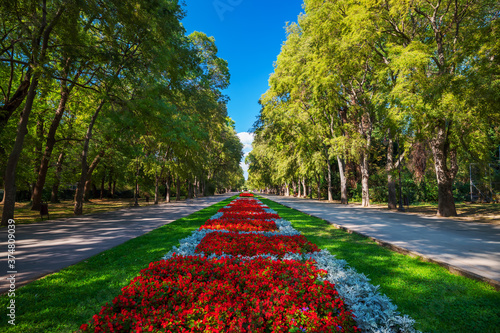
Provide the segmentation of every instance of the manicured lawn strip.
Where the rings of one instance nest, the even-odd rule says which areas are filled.
[[[0,322],[0,332],[21,332],[25,333],[34,332],[73,332],[90,319],[107,302],[111,302],[128,283],[153,261],[157,261],[174,246],[179,244],[178,240],[188,236],[221,208],[229,203],[234,196],[148,233],[58,272],[20,288],[16,292],[16,327],[9,325],[4,310]],[[0,307],[5,310],[10,298],[6,295],[1,295],[0,300]]]
[[[417,321],[415,328],[425,332],[500,332],[500,293],[487,284],[452,274],[438,265],[421,261],[389,250],[364,237],[337,229],[325,221],[286,207],[264,198],[258,197],[262,202],[276,211],[282,218],[290,221],[293,227],[300,231],[310,241],[327,250],[338,258],[346,260],[350,266],[369,277],[373,285],[380,285],[382,293],[391,298],[401,313],[408,315]]]

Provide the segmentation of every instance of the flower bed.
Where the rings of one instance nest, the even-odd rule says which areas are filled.
[[[312,262],[284,261],[274,261],[260,258],[255,260],[218,259],[212,260],[196,257],[174,257],[174,258],[153,263],[128,285],[122,289],[122,293],[113,300],[112,305],[105,305],[99,314],[94,315],[91,323],[82,325],[81,331],[90,332],[222,332],[359,332],[350,312],[345,309],[344,304],[331,282],[318,282],[317,277],[326,273],[315,268]]]
[[[202,226],[199,228],[202,229],[223,230],[236,231],[272,231],[277,230],[276,222],[272,221],[269,221],[257,219],[235,218],[231,219],[224,217],[209,220]]]
[[[244,218],[252,219],[269,220],[274,219],[278,219],[280,218],[278,214],[270,213],[268,213],[264,211],[259,212],[257,211],[227,211],[221,210],[219,211],[224,213],[223,214],[222,218],[227,219],[246,219]]]
[[[318,252],[319,250],[316,244],[310,243],[303,235],[289,236],[278,235],[274,236],[268,236],[256,234],[241,234],[233,232],[226,233],[218,232],[213,232],[205,236],[196,248],[196,253],[215,254],[220,255],[225,254],[247,256],[254,256],[264,254],[276,255],[281,257],[288,253],[301,253]]]
[[[368,278],[349,267],[345,261],[337,259],[328,252],[307,241],[288,221],[279,218],[275,211],[253,198],[238,198],[223,208],[190,236],[180,241],[180,248],[174,247],[161,261],[153,263],[127,286],[111,305],[107,305],[87,324],[82,325],[81,331],[108,332],[356,332],[375,332],[414,333],[414,320],[406,316],[400,316],[395,307],[386,296],[379,293],[378,288],[370,284]]]
[[[219,210],[221,212],[226,213],[226,214],[231,212],[238,213],[247,213],[251,212],[256,213],[265,213],[264,209],[261,205],[257,205],[251,204],[249,205],[230,205]]]
[[[254,197],[254,194],[252,193],[240,193],[239,197]]]

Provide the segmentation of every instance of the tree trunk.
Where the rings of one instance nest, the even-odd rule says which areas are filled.
[[[316,175],[317,187],[317,199],[320,200],[321,200],[321,180],[320,175]]]
[[[394,152],[393,140],[391,136],[391,131],[389,131],[388,147],[387,152],[387,163],[386,167],[387,177],[388,199],[388,209],[397,209],[396,186],[393,176],[392,172],[394,168],[393,154]]]
[[[306,199],[307,195],[307,191],[306,180],[304,176],[302,179],[303,193],[303,195]]]
[[[298,184],[298,189],[297,196],[299,199],[302,195],[301,188],[301,184],[300,179],[299,177],[298,183],[297,186]]]
[[[43,114],[38,114],[37,121],[36,129],[35,150],[34,157],[35,155],[33,168],[34,174],[38,175],[40,170],[40,166],[42,158],[42,154],[44,134],[44,125]],[[30,188],[32,189],[31,193],[31,197],[30,201],[33,202],[36,182],[30,183]],[[36,209],[30,208],[33,210],[40,211],[39,205]],[[40,200],[42,194],[40,192]]]
[[[168,203],[172,202],[171,201],[171,195],[170,190],[171,192],[171,186],[170,175],[167,175],[165,184],[166,186],[166,196],[165,201]]]
[[[457,155],[455,149],[450,149],[450,144],[448,139],[448,135],[451,125],[448,121],[441,121],[436,128],[436,134],[430,142],[431,148],[433,154],[438,185],[438,208],[437,215],[445,217],[453,216],[457,216],[457,214],[453,196],[452,185],[458,170]]]
[[[203,195],[206,196],[208,195],[208,190],[207,181],[209,180],[203,180]]]
[[[139,194],[139,184],[138,179],[139,181],[139,175],[140,165],[141,164],[137,163],[136,168],[135,186],[134,197],[134,206],[139,206],[138,200]]]
[[[341,198],[341,204],[348,204],[347,183],[347,178],[345,174],[345,161],[342,157],[338,156],[337,155],[337,159],[339,170],[340,182],[340,186],[341,192],[340,190]]]
[[[16,171],[23,146],[25,135],[28,133],[27,128],[29,117],[33,107],[33,104],[37,94],[37,88],[41,74],[41,70],[34,73],[26,96],[25,105],[18,124],[15,142],[12,150],[6,165],[5,173],[4,196],[4,204],[1,225],[8,226],[8,221],[14,217],[16,189]],[[46,3],[44,2],[42,7],[43,15],[39,31],[34,31],[33,34],[35,36],[32,41],[32,49],[30,63],[30,68],[44,63],[50,35],[54,27],[65,9],[64,5],[58,8],[50,23],[46,22]],[[18,107],[22,103],[19,103],[14,109]]]
[[[66,109],[66,105],[70,95],[73,85],[68,88],[66,80],[61,80],[60,91],[60,100],[56,111],[48,132],[46,142],[45,149],[38,168],[38,175],[36,183],[34,187],[34,192],[32,202],[32,210],[39,210],[42,198],[43,189],[46,181],[46,177],[52,152],[56,142],[55,136],[60,123]],[[67,73],[69,70],[69,60],[67,60],[65,70],[65,77],[69,76]],[[76,81],[80,75],[79,73],[75,77]]]
[[[155,195],[154,204],[157,205],[158,205],[159,201],[159,178],[160,178],[157,171],[155,171]]]
[[[362,180],[361,179],[362,187],[362,207],[369,207],[370,205],[369,190],[369,154],[366,150],[362,154],[360,168],[361,168]]]
[[[31,66],[24,76],[18,87],[16,91],[9,100],[5,102],[3,106],[0,107],[0,134],[2,133],[10,118],[17,109],[23,102],[27,95],[29,91],[31,79],[32,71]]]
[[[399,165],[398,169],[399,187],[399,206],[398,210],[400,211],[404,211],[403,200],[402,182],[401,173],[401,165]]]
[[[87,203],[90,202],[90,193],[92,186],[92,179],[88,178],[87,178],[85,183],[84,190],[84,196],[83,201]]]
[[[84,189],[87,178],[88,168],[87,158],[90,140],[91,140],[92,136],[93,127],[100,112],[106,101],[102,100],[94,113],[88,126],[87,132],[85,137],[84,144],[81,156],[81,172],[80,179],[78,183],[75,195],[74,214],[77,215],[82,215],[83,211]]]
[[[187,199],[192,199],[192,184],[190,180],[188,179],[187,178],[186,183]]]
[[[104,156],[104,151],[100,151],[96,157],[95,157],[90,166],[88,169],[84,189],[84,200],[85,202],[89,202],[90,196],[90,192],[92,188],[92,175],[99,163],[101,158]]]
[[[177,175],[176,184],[176,201],[180,201],[181,185],[180,181],[180,177],[178,176]]]
[[[7,163],[6,167],[4,181],[5,179],[4,190],[4,202],[1,225],[7,226],[9,220],[14,218],[16,190],[16,172],[17,166],[22,150],[25,136],[28,132],[27,127],[29,118],[33,105],[34,100],[36,96],[36,92],[38,84],[38,79],[39,75],[35,75],[31,83],[23,112],[21,113],[21,117],[17,129],[17,133],[15,142]]]
[[[115,196],[116,184],[116,180],[113,180],[113,184],[111,193],[111,197],[114,198]]]
[[[52,187],[51,198],[51,203],[59,203],[58,194],[60,184],[60,180],[62,171],[62,166],[65,155],[65,151],[61,152],[58,158],[57,165],[56,163],[55,179],[54,183]]]
[[[113,168],[111,168],[109,172],[108,179],[108,197],[109,197],[113,198],[112,185],[113,181],[112,177],[113,173]]]
[[[103,175],[101,180],[100,195],[100,196],[101,201],[104,197],[105,185],[105,180],[106,174],[104,169]]]
[[[199,177],[195,177],[195,184],[194,191],[194,195],[197,199],[199,197],[201,192],[200,191],[200,182],[198,178]]]
[[[329,159],[327,161],[328,176],[327,174],[328,188],[328,201],[333,201],[333,195],[332,176],[332,170],[333,166]]]

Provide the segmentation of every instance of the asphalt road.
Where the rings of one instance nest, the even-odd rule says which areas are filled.
[[[500,225],[459,221],[445,218],[431,217],[365,208],[359,206],[338,204],[300,198],[259,194],[265,197],[279,203],[325,220],[331,223],[382,241],[421,255],[427,258],[448,264],[489,279],[496,281],[500,284]]]
[[[15,273],[8,273],[10,271],[7,260],[8,251],[7,236],[7,228],[0,229],[0,247],[2,254],[2,262],[0,266],[0,274],[1,278],[0,293],[8,292],[9,286],[7,277],[14,274],[16,289],[22,285],[81,261],[101,252],[121,244],[130,239],[134,238],[221,201],[235,194],[230,192],[229,194],[219,195],[144,207],[128,208],[106,213],[88,215],[63,219],[45,221],[33,224],[17,225],[15,229]]]

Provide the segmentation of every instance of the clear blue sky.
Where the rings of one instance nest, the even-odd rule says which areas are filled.
[[[267,90],[269,74],[273,72],[273,63],[279,54],[282,42],[286,39],[285,26],[287,22],[296,22],[298,16],[302,10],[302,0],[185,0],[187,14],[182,22],[188,34],[194,31],[200,31],[215,38],[220,57],[228,61],[231,78],[231,85],[225,92],[231,99],[228,105],[229,116],[236,122],[236,129],[237,133],[249,131],[255,121],[260,109],[258,102],[261,95]]]

